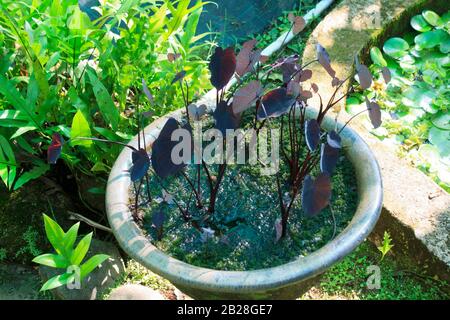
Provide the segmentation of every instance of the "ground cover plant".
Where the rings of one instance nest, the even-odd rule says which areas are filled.
[[[92,21],[80,8],[77,1],[26,0],[22,1],[2,1],[0,16],[0,178],[10,190],[18,189],[26,183],[49,172],[50,167],[45,158],[45,151],[52,137],[61,142],[77,136],[92,136],[117,141],[127,141],[136,133],[137,127],[134,117],[134,106],[140,99],[140,92],[135,89],[141,86],[142,77],[148,84],[148,90],[158,93],[152,101],[141,102],[141,107],[148,110],[151,104],[153,116],[159,116],[171,110],[181,101],[180,88],[171,85],[167,75],[171,75],[178,69],[183,68],[191,84],[187,94],[192,97],[209,89],[204,83],[207,78],[206,62],[198,55],[208,44],[199,44],[198,40],[205,36],[195,34],[203,3],[199,1],[190,7],[188,0],[176,1],[103,1],[101,6],[97,8],[98,18]],[[64,145],[61,156],[67,168],[58,171],[60,176],[74,176],[79,183],[80,175],[105,178],[120,149],[117,145],[92,143],[92,141],[75,141]],[[100,184],[90,191],[96,193],[102,193],[105,186]]]
[[[320,126],[326,114],[353,90],[353,86],[342,95],[340,89],[349,78],[340,80],[332,67],[329,55],[321,45],[317,44],[317,58],[301,66],[298,55],[279,57],[273,64],[263,65],[267,58],[261,55],[261,50],[255,48],[257,40],[248,40],[237,55],[232,47],[226,48],[217,47],[211,57],[209,65],[211,83],[216,89],[216,101],[213,115],[213,141],[209,156],[198,152],[202,145],[196,145],[198,128],[207,112],[207,106],[194,104],[188,94],[190,83],[185,77],[187,71],[181,70],[173,76],[172,84],[180,87],[184,101],[185,118],[180,121],[169,117],[151,148],[150,156],[145,149],[145,131],[138,135],[138,148],[118,142],[114,143],[132,149],[132,164],[129,174],[134,186],[135,199],[131,203],[135,220],[142,225],[146,217],[140,209],[142,203],[159,206],[150,210],[150,217],[156,240],[160,240],[165,236],[164,228],[167,218],[166,207],[172,205],[178,209],[178,218],[193,229],[203,242],[225,235],[235,226],[240,224],[242,217],[220,216],[217,209],[228,171],[233,169],[235,151],[242,148],[245,159],[251,157],[251,143],[247,143],[244,136],[232,136],[233,144],[229,145],[228,135],[230,130],[251,129],[251,141],[259,141],[264,130],[278,128],[279,136],[271,136],[271,159],[261,167],[251,164],[262,170],[258,175],[271,175],[278,215],[272,228],[276,232],[271,242],[279,242],[287,237],[289,221],[295,206],[299,205],[304,216],[313,218],[329,205],[332,193],[331,178],[339,159],[341,149],[348,146],[342,146],[340,134],[346,125],[329,132],[323,132]],[[317,116],[311,119],[306,116],[308,101],[315,94],[320,97],[319,88],[314,84],[305,84],[312,77],[312,71],[306,68],[313,63],[320,63],[328,73],[335,92],[329,101],[321,101]],[[361,86],[366,90],[372,83],[372,76],[367,67],[361,64],[356,56],[358,77]],[[182,188],[170,192],[167,183],[171,178],[184,180],[190,190],[183,200],[178,197]],[[367,111],[375,128],[381,125],[379,105],[367,99]],[[50,145],[48,155],[53,163],[59,157],[62,144],[56,136]],[[301,16],[290,15],[291,29],[296,35],[305,27],[305,21]],[[268,79],[271,73],[279,71],[282,75],[283,85],[277,88]],[[88,137],[74,137],[72,141],[83,141],[114,142]],[[142,90],[151,101],[153,97],[143,80]],[[228,88],[228,83],[234,75],[238,78],[237,85]],[[282,162],[285,167],[286,176],[280,173],[277,166]],[[280,160],[273,147],[279,142],[280,148]],[[336,234],[336,221],[333,215],[333,231],[331,238]],[[156,185],[162,194],[155,194],[151,187]],[[269,174],[260,173],[268,169]],[[266,168],[274,163],[275,167]],[[180,159],[174,159],[175,153]],[[184,139],[184,132],[189,136]]]
[[[382,72],[374,82],[373,86],[367,89],[364,94],[379,101],[384,122],[380,128],[373,130],[373,134],[382,140],[390,141],[399,147],[399,154],[409,160],[418,168],[426,173],[449,193],[450,191],[450,118],[449,108],[450,102],[450,11],[441,17],[432,11],[425,11],[411,18],[410,23],[413,31],[405,33],[402,37],[394,37],[387,40],[383,45],[382,50],[376,47],[371,48],[370,55],[373,63],[369,69],[376,73],[383,68],[388,68],[392,75],[392,80],[386,88]],[[363,101],[362,94],[356,93],[347,100],[347,112],[358,112],[357,105]]]

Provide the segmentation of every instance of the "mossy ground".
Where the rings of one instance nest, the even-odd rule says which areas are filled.
[[[326,271],[314,286],[298,299],[305,300],[317,299],[332,300],[423,300],[435,299],[440,300],[450,299],[448,283],[426,276],[414,266],[414,262],[403,260],[400,264],[394,255],[395,247],[380,262],[381,254],[371,242],[365,241],[343,260]],[[116,287],[126,284],[140,284],[159,291],[168,299],[176,299],[176,289],[171,283],[150,271],[131,259],[127,264],[126,271],[121,279],[117,282]],[[373,265],[379,266],[381,275],[380,288],[371,290],[367,288],[367,281],[370,274],[367,268]],[[107,294],[102,298],[108,298]]]

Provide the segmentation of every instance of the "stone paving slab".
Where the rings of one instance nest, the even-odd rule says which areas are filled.
[[[34,300],[43,298],[39,294],[39,290],[41,286],[41,282],[37,270],[31,267],[17,264],[0,264],[0,300]]]
[[[374,240],[379,240],[384,230],[392,230],[391,234],[397,249],[403,248],[405,252],[414,257],[432,274],[448,280],[450,272],[450,196],[422,172],[412,167],[405,161],[397,157],[394,147],[384,144],[368,132],[359,120],[355,120],[351,125],[367,142],[375,154],[382,170],[384,189],[384,199],[382,215],[373,235]],[[426,8],[440,12],[449,5],[446,1],[402,0],[344,0],[321,21],[308,40],[303,56],[303,63],[314,60],[316,55],[315,47],[318,42],[324,46],[330,54],[332,65],[341,80],[353,73],[355,53],[360,53],[363,59],[367,59],[367,53],[372,43],[382,43],[386,38],[401,32],[412,16]],[[314,75],[310,82],[317,83],[324,101],[328,101],[334,90],[331,86],[331,78],[319,64],[311,67]],[[310,100],[311,106],[319,106],[318,97]],[[339,119],[345,121],[350,116],[341,111]],[[343,109],[345,98],[338,108]],[[342,92],[346,91],[348,87],[343,87]]]

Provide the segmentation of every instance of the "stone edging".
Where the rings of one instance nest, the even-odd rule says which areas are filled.
[[[360,121],[354,121],[351,125],[367,142],[376,156],[382,170],[384,197],[382,216],[373,234],[374,240],[379,240],[385,230],[389,230],[399,253],[400,248],[431,274],[448,281],[450,273],[450,196],[424,174],[397,157],[393,148],[385,145],[365,130]],[[368,52],[372,44],[381,43],[387,38],[401,32],[402,27],[414,15],[426,8],[440,12],[439,8],[446,8],[446,0],[406,0],[343,0],[318,25],[308,40],[303,56],[304,63],[315,59],[315,46],[318,41],[328,50],[338,77],[343,79],[353,73],[353,61],[355,53],[359,53],[363,60],[368,60]],[[328,101],[332,92],[331,79],[320,65],[314,65],[312,82],[317,83],[324,101]],[[376,10],[380,15],[380,28],[367,27],[367,20],[370,16],[370,10]],[[318,98],[313,98],[310,105],[318,106]],[[349,117],[345,112],[341,112],[340,119],[344,120]],[[343,109],[345,101],[338,106]]]

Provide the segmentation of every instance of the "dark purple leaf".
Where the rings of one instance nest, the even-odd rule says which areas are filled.
[[[144,79],[142,79],[142,82],[143,90],[145,94],[149,100],[151,104],[154,104],[154,98],[149,89]]]
[[[235,129],[239,128],[240,120],[241,118],[239,114],[235,114],[231,105],[227,105],[226,101],[221,101],[215,110],[213,114],[215,121],[215,128],[221,131],[224,138],[226,137],[226,130],[231,129],[235,130]]]
[[[291,80],[287,85],[287,94],[295,98],[297,98],[300,94],[300,85],[297,81],[293,80]]]
[[[280,68],[281,68],[282,72],[283,80],[284,83],[288,83],[293,77],[293,75],[297,73],[298,74],[299,69],[300,71],[300,66],[296,63],[283,63]]]
[[[141,148],[137,151],[133,151],[132,154],[132,165],[130,169],[130,179],[134,182],[139,180],[143,178],[148,171],[150,164],[150,160],[146,150]]]
[[[330,146],[334,148],[340,149],[342,146],[341,138],[338,133],[335,130],[331,130],[327,135],[327,141]]]
[[[327,143],[323,143],[321,146],[321,151],[320,166],[321,172],[329,174],[331,176],[335,168],[339,158],[339,150],[338,148],[334,148]]]
[[[258,110],[257,115],[257,119],[260,120],[268,118],[272,118],[277,117],[286,113],[295,102],[295,97],[291,96],[287,93],[287,89],[282,87],[273,90],[264,95],[261,101],[261,104]]]
[[[183,71],[178,72],[175,76],[171,83],[172,84],[176,83],[177,82],[182,80],[186,75],[186,71],[185,70],[181,70]]]
[[[293,34],[295,35],[302,31],[305,27],[306,26],[306,22],[304,18],[300,16],[296,16],[292,13],[289,13],[288,18],[291,23],[293,23],[292,30]]]
[[[372,75],[367,67],[368,66],[366,66],[362,64],[357,64],[356,68],[357,70],[359,81],[361,86],[363,90],[370,88],[373,80]]]
[[[304,212],[306,216],[311,217],[316,215],[328,205],[330,201],[331,197],[331,183],[329,175],[325,173],[320,173],[315,180],[309,175],[305,177],[303,184],[302,197],[302,207]]]
[[[301,90],[300,93],[299,100],[302,101],[306,103],[308,99],[311,99],[313,95],[311,91],[307,90]]]
[[[336,87],[340,85],[341,82],[339,78],[335,77],[332,79],[332,87]]]
[[[167,176],[172,175],[176,173],[182,169],[186,164],[184,163],[178,164],[174,164],[172,160],[171,155],[173,149],[179,142],[171,140],[172,134],[175,130],[179,128],[178,122],[173,118],[169,118],[166,122],[160,133],[158,137],[154,142],[152,148],[152,155],[151,160],[152,166],[158,176],[162,178],[166,178]]]
[[[174,54],[176,53],[169,53],[168,52],[167,57],[169,61],[169,62],[173,62],[182,56],[181,55],[180,53]]]
[[[332,78],[334,78],[336,73],[335,72],[331,66],[331,61],[329,56],[325,48],[319,44],[316,45],[316,50],[317,58],[319,62]]]
[[[250,71],[250,70],[252,66],[251,60],[252,61],[253,50],[257,42],[256,39],[253,39],[248,41],[243,44],[242,48],[237,56],[236,61],[236,73],[241,77],[245,74]]]
[[[384,67],[382,70],[382,75],[386,84],[388,84],[391,80],[391,73],[388,67]]]
[[[281,239],[282,233],[282,221],[281,219],[277,219],[275,222],[275,232],[276,234],[275,243],[279,241]]]
[[[51,143],[47,150],[47,160],[49,164],[56,164],[56,163],[59,158],[61,154],[62,148],[64,141],[62,137],[59,133],[53,133]]]
[[[305,134],[307,147],[308,147],[310,151],[315,151],[320,141],[320,127],[316,119],[310,119],[312,120],[307,120],[305,123]]]
[[[160,229],[162,228],[165,221],[166,217],[163,211],[158,211],[152,214],[152,226],[159,230]]]
[[[304,69],[299,73],[299,77],[298,81],[301,82],[303,82],[308,80],[312,78],[312,74],[313,74],[311,70],[309,69]]]
[[[211,83],[218,91],[225,87],[232,77],[236,69],[236,58],[234,48],[230,47],[224,50],[220,47],[217,47],[214,54],[212,55],[211,60],[209,64],[209,68],[211,75]]]
[[[286,58],[282,58],[277,61],[274,67],[277,67],[281,69],[283,78],[283,81],[285,84],[289,82],[292,78],[294,74],[298,75],[300,68],[298,64],[299,56],[297,55],[293,55]]]
[[[154,115],[154,112],[152,111],[146,111],[142,113],[142,116],[146,117],[144,118],[149,118]]]
[[[253,80],[243,87],[238,90],[235,94],[233,98],[233,102],[232,107],[235,114],[241,113],[250,107],[254,101],[256,101],[261,95],[263,91],[262,85],[258,80]]]
[[[190,104],[188,107],[188,109],[189,117],[196,121],[199,121],[201,117],[205,114],[206,114],[207,108],[205,104],[198,106],[194,104]]]
[[[312,90],[316,93],[318,93],[319,89],[317,84],[313,83],[311,85]]]
[[[381,116],[381,112],[380,107],[376,102],[372,102],[367,99],[367,96],[366,99],[366,105],[369,113],[369,117],[371,121],[371,122],[375,129],[379,127],[382,123]]]

